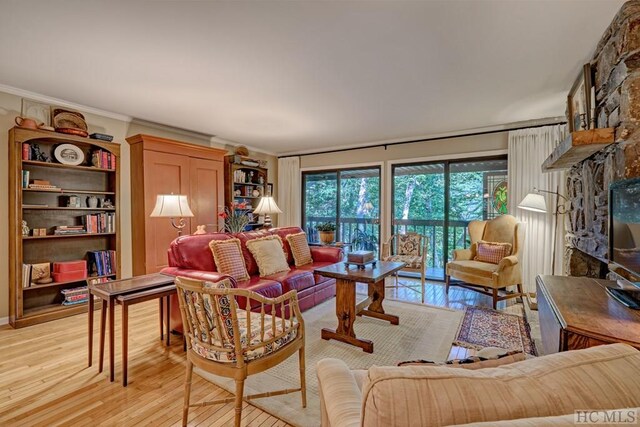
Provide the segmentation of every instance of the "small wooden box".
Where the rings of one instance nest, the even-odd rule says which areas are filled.
[[[371,251],[356,251],[348,253],[347,258],[348,263],[354,263],[363,264],[374,260],[374,253]]]

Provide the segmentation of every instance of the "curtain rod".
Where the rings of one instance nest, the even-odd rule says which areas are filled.
[[[459,138],[506,132],[525,129],[530,129],[542,127],[566,124],[566,121],[560,121],[551,123],[510,128],[506,129],[482,131],[463,134],[437,137],[427,138],[405,141],[400,141],[384,143],[360,147],[355,147],[322,151],[307,153],[278,156],[277,159],[293,157],[299,157],[342,152],[367,149],[384,147],[385,151],[390,146],[434,141],[446,139]]]

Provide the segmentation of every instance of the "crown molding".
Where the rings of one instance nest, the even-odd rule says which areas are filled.
[[[2,84],[0,84],[0,91],[25,98],[49,104],[73,109],[92,114],[126,122],[130,122],[134,119],[129,116],[92,107],[67,101],[57,98],[48,96],[18,88]]]

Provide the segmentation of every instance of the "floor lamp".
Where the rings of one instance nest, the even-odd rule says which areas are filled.
[[[186,222],[184,218],[194,216],[189,206],[186,195],[161,194],[157,196],[156,204],[150,216],[151,217],[167,217],[171,219],[172,226],[178,230],[178,236],[182,235],[182,229],[186,226]],[[175,218],[179,218],[180,219],[176,222]]]
[[[553,212],[554,220],[553,228],[552,251],[552,275],[555,275],[556,249],[556,234],[557,230],[558,216],[566,213],[566,209],[565,202],[569,200],[566,197],[559,193],[559,186],[556,191],[543,190],[534,187],[533,192],[528,194],[517,207],[520,209],[536,212],[546,213],[547,211],[546,202],[541,193],[544,193],[556,195],[555,208]],[[564,199],[561,205],[560,199]]]

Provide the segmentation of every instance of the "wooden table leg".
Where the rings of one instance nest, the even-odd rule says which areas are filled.
[[[385,296],[385,290],[384,279],[378,282],[368,285],[368,294],[371,301],[367,309],[360,311],[358,315],[364,315],[388,321],[394,325],[399,325],[399,317],[395,315],[386,314],[383,307],[383,303]]]
[[[127,372],[128,364],[128,305],[125,301],[122,305],[122,363],[123,386],[126,387],[127,385],[127,378],[128,370]]]
[[[115,320],[114,316],[115,310],[115,298],[110,298],[108,305],[109,312],[108,316],[109,320],[109,350],[110,372],[110,380],[112,383],[115,379]]]
[[[335,331],[324,327],[321,332],[321,337],[326,340],[333,339],[340,341],[362,348],[366,352],[373,353],[373,342],[369,340],[356,338],[353,326],[356,318],[355,282],[348,280],[340,279],[336,279],[336,314],[338,322],[338,326]]]
[[[93,332],[94,310],[94,304],[93,295],[89,291],[88,312],[88,367],[92,367],[92,361],[93,339]]]
[[[100,333],[99,356],[99,374],[103,371],[104,352],[105,342],[105,330],[106,326],[107,306],[107,301],[103,299],[102,301],[101,316]]]
[[[164,298],[159,298],[159,316],[160,336],[160,341],[164,340],[164,336],[163,319],[163,304]]]
[[[170,346],[170,300],[171,296],[167,296],[166,299],[166,346]]]

